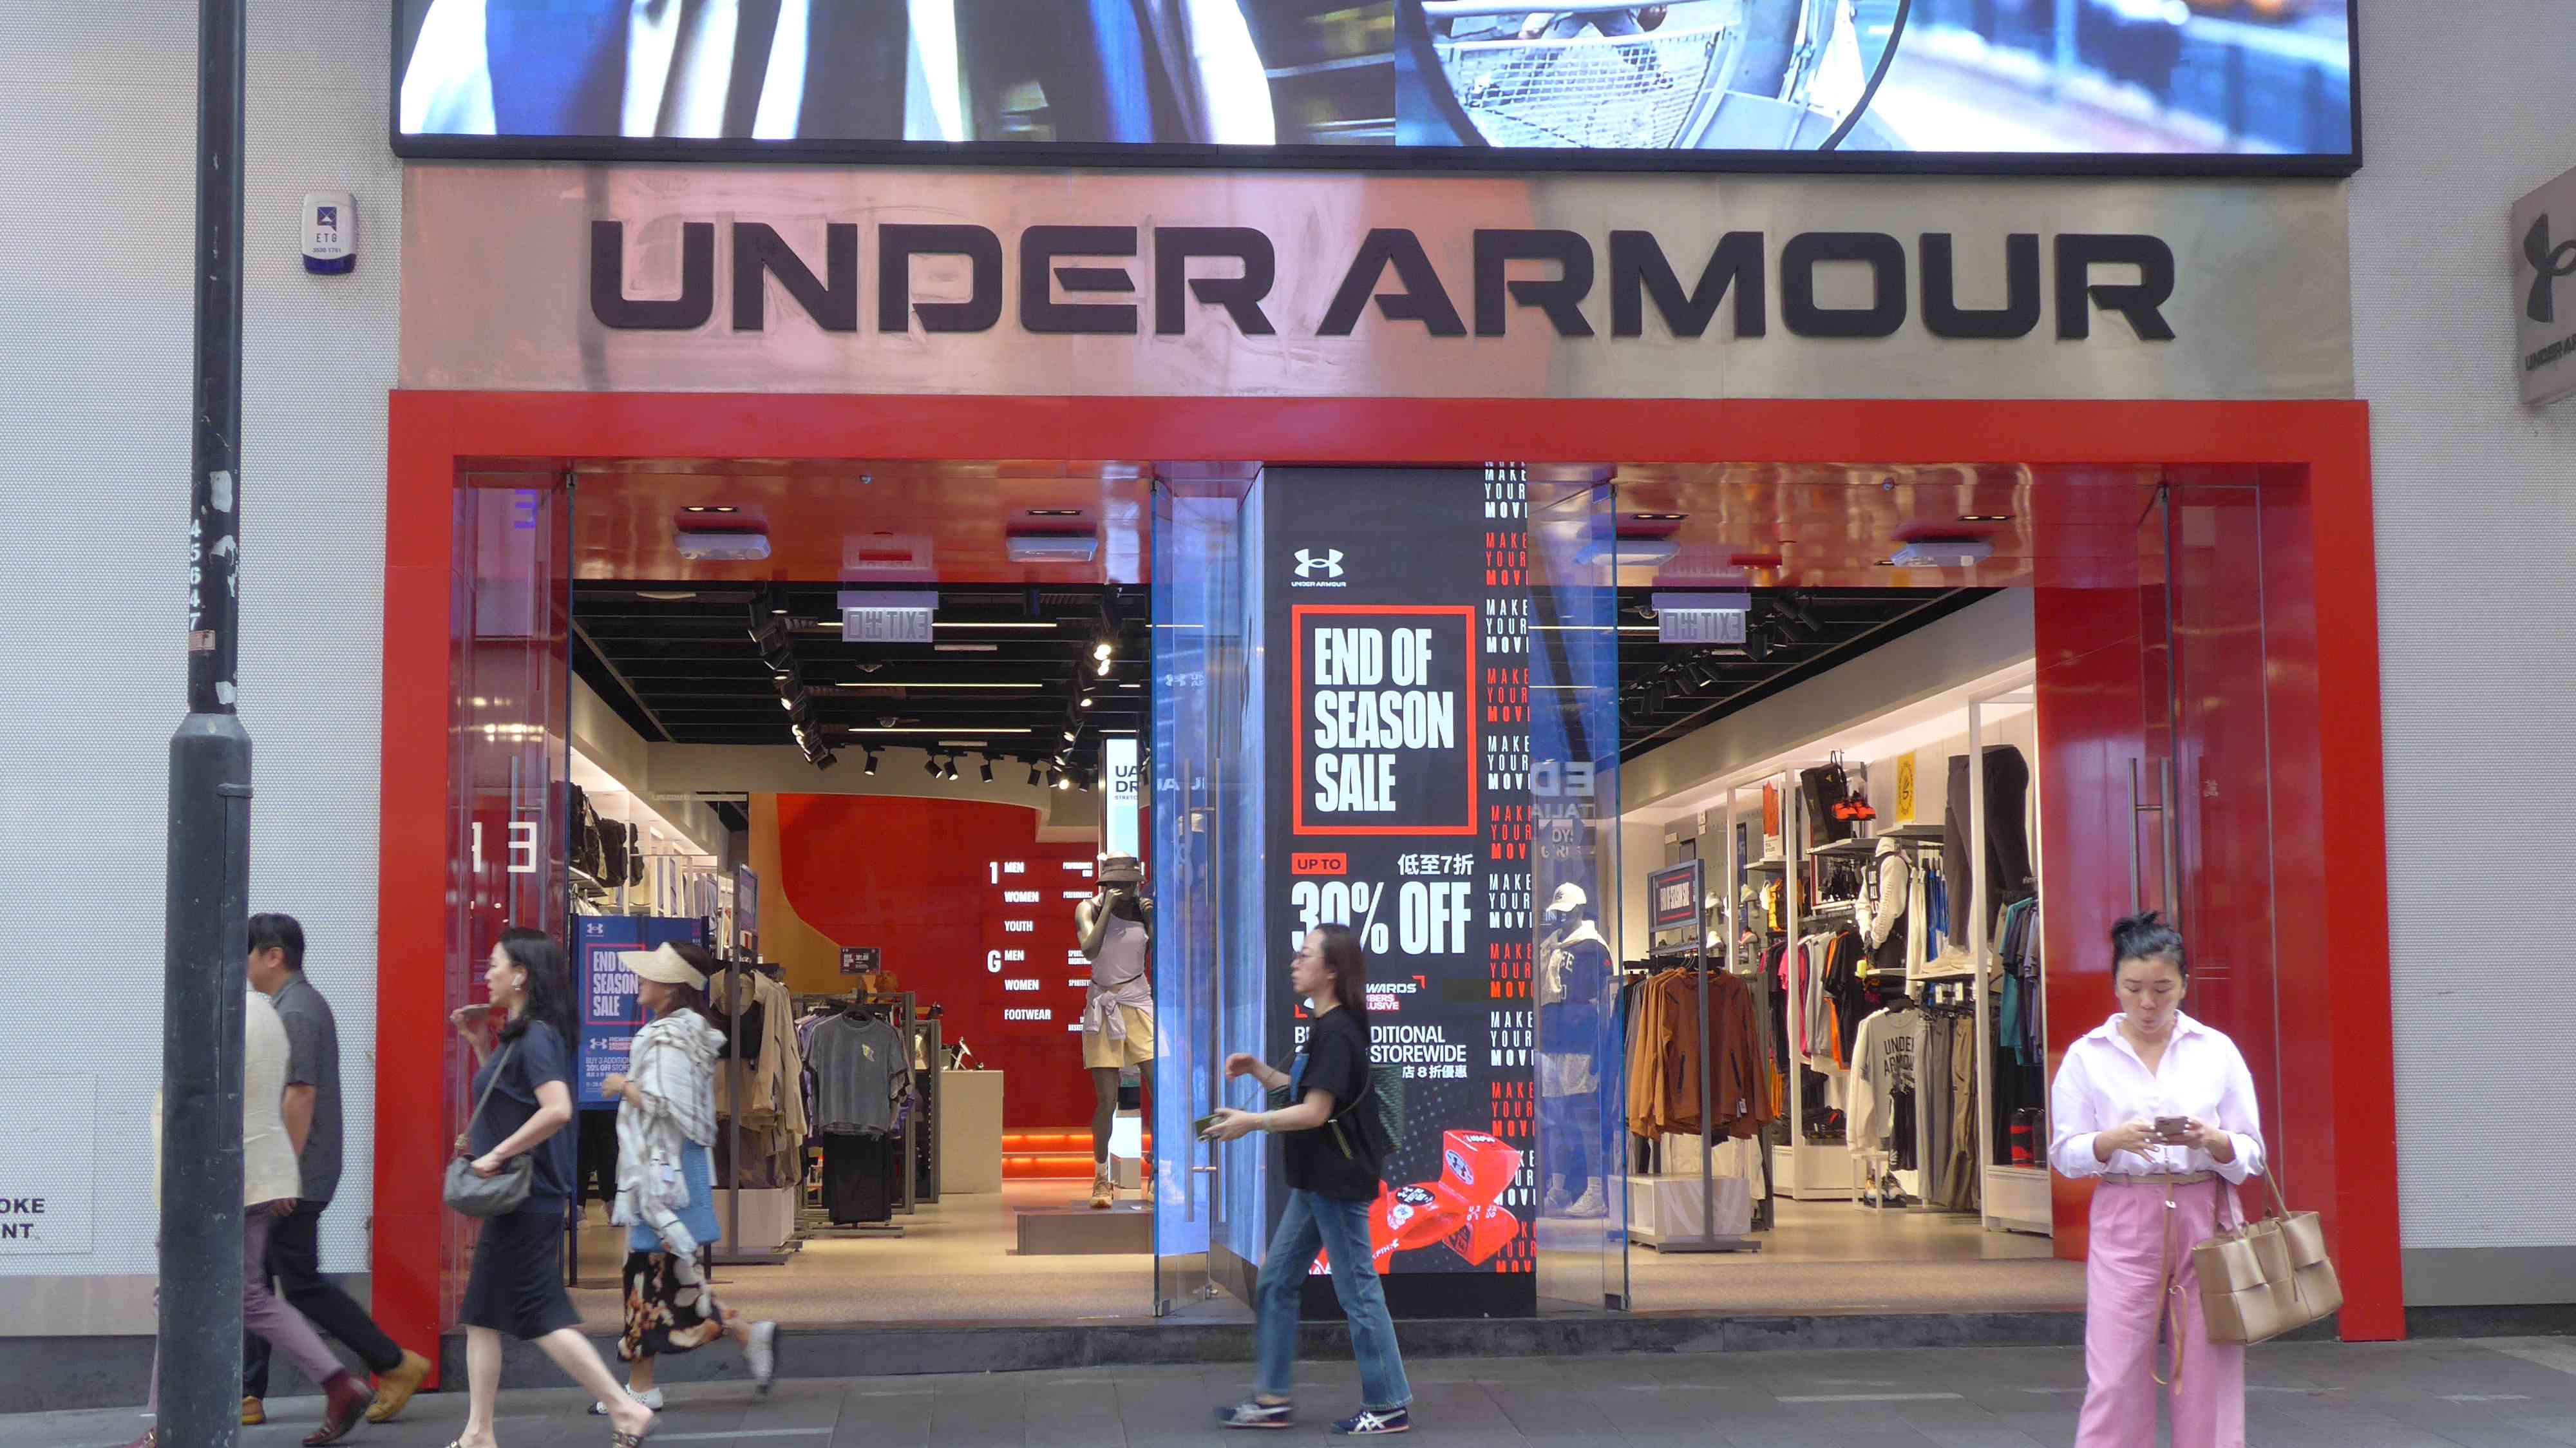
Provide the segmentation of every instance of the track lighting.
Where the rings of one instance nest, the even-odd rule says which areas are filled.
[[[828,771],[836,762],[836,756],[832,751],[825,749],[818,754],[811,756],[811,761],[819,771]]]
[[[1113,657],[1115,650],[1115,644],[1105,637],[1094,643],[1092,654],[1093,658],[1098,661],[1106,661]]]
[[[1074,742],[1078,737],[1077,731],[1071,728],[1066,728],[1061,735],[1068,745]]]
[[[1802,594],[1788,593],[1773,598],[1771,612],[1774,620],[1799,639],[1814,639],[1820,632],[1808,600]]]
[[[940,772],[938,762],[934,759],[925,757],[924,773],[936,779]]]
[[[1086,693],[1080,697],[1078,707],[1086,710],[1094,707],[1094,700],[1090,694]]]
[[[1754,627],[1747,630],[1743,648],[1746,657],[1754,663],[1766,662],[1770,654],[1772,641],[1767,627]]]
[[[1113,662],[1110,658],[1103,656],[1098,659],[1095,669],[1095,677],[1108,677],[1112,671]]]
[[[1071,789],[1072,781],[1070,775],[1059,773],[1055,776],[1054,787],[1061,792]]]
[[[947,761],[942,774],[943,781],[957,781],[960,776],[953,756]]]
[[[989,784],[994,782],[995,774],[993,766],[988,756],[982,763],[980,769],[980,778],[983,783]]]
[[[878,773],[879,757],[875,751],[869,751],[865,753],[864,771],[865,775],[872,777]]]
[[[1078,777],[1078,787],[1081,792],[1088,793],[1092,791],[1092,782],[1089,774],[1084,774]]]
[[[1037,764],[1033,763],[1029,766],[1027,781],[1028,785],[1032,787],[1038,787],[1042,785],[1042,770]]]

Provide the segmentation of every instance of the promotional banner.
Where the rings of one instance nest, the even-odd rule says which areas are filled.
[[[707,925],[702,919],[636,916],[581,916],[576,919],[575,966],[580,1018],[575,1054],[577,1107],[588,1110],[613,1110],[616,1104],[601,1086],[609,1075],[626,1071],[633,1037],[646,1018],[637,996],[637,979],[618,959],[626,951],[650,951],[669,941],[707,945]]]
[[[1378,1264],[1401,1308],[1407,1274],[1491,1274],[1519,1280],[1477,1297],[1476,1311],[1533,1311],[1528,1160],[1532,1145],[1531,1067],[1526,525],[1521,485],[1450,470],[1269,470],[1265,535],[1276,556],[1264,606],[1269,698],[1286,729],[1269,770],[1268,912],[1283,960],[1316,925],[1342,922],[1357,931],[1370,962],[1370,1024],[1376,1062],[1404,1069],[1406,1119],[1372,1223]],[[1274,996],[1270,1034],[1280,1058],[1305,1039],[1304,1008]]]
[[[396,149],[408,155],[683,158],[711,150],[870,159],[987,157],[1031,164],[1529,164],[1706,167],[1755,161],[1857,171],[1885,153],[1923,153],[1997,163],[2025,154],[2228,158],[2236,169],[2318,169],[2355,160],[2350,0],[1760,0],[1586,1],[1545,9],[1487,0],[747,0],[700,6],[608,0],[397,0]]]

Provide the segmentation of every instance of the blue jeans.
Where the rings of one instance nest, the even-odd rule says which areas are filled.
[[[1305,1190],[1292,1190],[1259,1277],[1256,1333],[1257,1393],[1286,1398],[1292,1386],[1301,1287],[1320,1248],[1329,1252],[1331,1279],[1348,1322],[1361,1382],[1363,1408],[1382,1413],[1409,1406],[1411,1398],[1381,1283],[1372,1259],[1368,1221],[1371,1203],[1327,1199]]]

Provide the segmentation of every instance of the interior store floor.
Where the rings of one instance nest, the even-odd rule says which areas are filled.
[[[902,1237],[812,1239],[779,1266],[720,1266],[715,1273],[719,1298],[759,1317],[795,1324],[1020,1321],[1056,1322],[1149,1317],[1155,1278],[1149,1256],[1019,1256],[1013,1210],[1078,1202],[1087,1197],[1088,1181],[1008,1182],[1001,1193],[950,1195],[898,1220],[906,1229]],[[624,1229],[609,1225],[605,1206],[590,1206],[580,1240],[580,1285],[572,1294],[588,1328],[613,1330],[624,1318],[619,1273],[624,1256]]]
[[[2021,1233],[1987,1232],[1975,1214],[1861,1208],[1849,1202],[1776,1200],[1774,1228],[1752,1235],[1762,1244],[1759,1253],[1665,1255],[1639,1244],[1627,1256],[1635,1310],[1768,1313],[2075,1310],[2083,1305],[2083,1265],[2055,1260],[2048,1239]]]
[[[1639,1245],[1628,1254],[1632,1301],[1636,1310],[1742,1313],[2073,1310],[2083,1305],[2082,1265],[2053,1260],[2045,1238],[1984,1231],[1974,1215],[1867,1210],[1845,1203],[1777,1201],[1777,1221],[1757,1254],[1663,1255]],[[952,1195],[906,1219],[902,1238],[811,1239],[782,1266],[719,1266],[719,1297],[757,1316],[797,1324],[1143,1319],[1148,1315],[1154,1286],[1152,1262],[1141,1256],[1019,1256],[1012,1211],[1080,1198],[1084,1183],[1010,1183],[1000,1194]],[[579,1256],[581,1283],[572,1293],[588,1328],[613,1332],[623,1318],[619,1278],[624,1235],[595,1203],[584,1221]],[[1192,1315],[1240,1316],[1246,1309],[1223,1298]]]

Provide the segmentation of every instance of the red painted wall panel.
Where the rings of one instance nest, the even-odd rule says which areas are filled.
[[[778,799],[784,892],[806,924],[844,946],[877,946],[903,988],[943,1008],[943,1041],[965,1040],[983,1066],[1005,1071],[1005,1127],[1016,1130],[1087,1126],[1093,1110],[1092,1088],[1082,1066],[1077,1024],[1089,967],[1079,963],[1071,895],[1089,894],[1090,876],[1064,867],[1091,863],[1088,846],[1038,843],[1036,814],[1029,809],[977,801],[786,794]],[[1027,958],[988,969],[988,954],[1020,950]],[[1046,1020],[1005,1019],[1012,1010],[1051,1012]],[[1012,981],[1037,981],[1037,990],[1006,990]],[[996,875],[995,867],[1017,863],[1025,873]],[[1032,925],[1025,933],[1008,928],[1013,921]]]
[[[2042,879],[2049,1079],[2074,1040],[2096,1027],[2116,1008],[2105,941],[2130,902],[2130,763],[2142,750],[2139,601],[2134,589],[2040,589],[2034,603],[2042,815]],[[2052,1175],[2054,1242],[2057,1257],[2082,1261],[2089,1241],[2090,1185]]]

